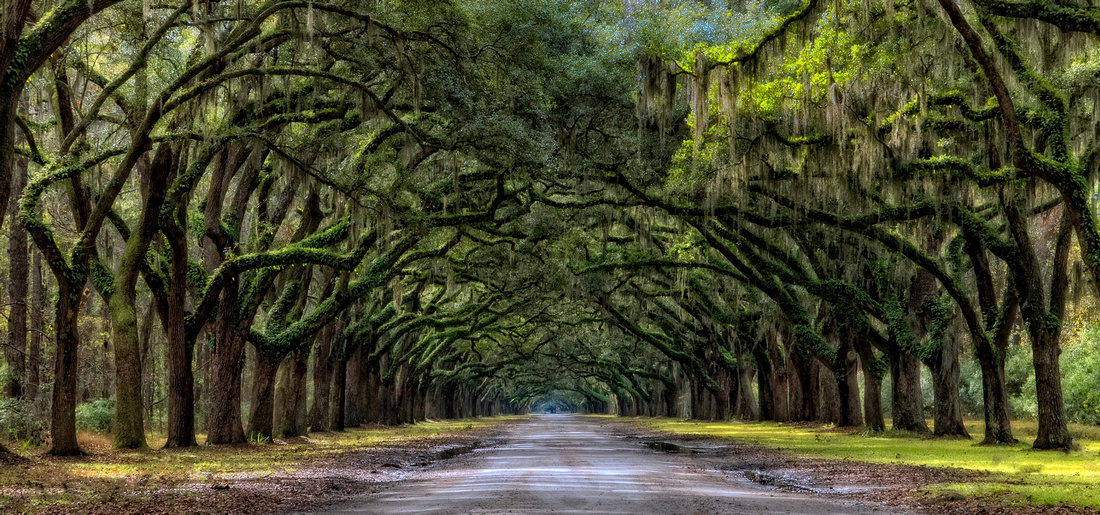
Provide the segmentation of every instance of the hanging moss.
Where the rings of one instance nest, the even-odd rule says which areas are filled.
[[[99,259],[93,259],[91,262],[91,278],[97,289],[106,297],[110,297],[114,292],[114,276],[111,270]]]

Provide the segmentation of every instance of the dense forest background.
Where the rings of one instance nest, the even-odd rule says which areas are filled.
[[[110,432],[117,448],[146,447],[152,434],[167,447],[252,442],[360,425],[548,410],[720,419],[814,421],[967,437],[990,443],[1014,442],[1013,418],[1038,418],[1037,449],[1072,448],[1067,423],[1100,423],[1100,327],[1096,320],[1100,250],[1096,181],[1100,168],[1100,9],[1093,0],[829,0],[741,2],[631,0],[385,1],[238,0],[234,1],[4,0],[0,28],[0,204],[4,249],[0,427],[9,443],[48,444],[51,454],[80,454],[77,430]],[[963,417],[983,418],[984,435],[968,435]]]

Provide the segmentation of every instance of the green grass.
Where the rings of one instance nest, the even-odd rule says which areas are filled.
[[[687,436],[705,436],[781,449],[785,453],[796,456],[890,464],[924,465],[934,467],[949,467],[988,472],[989,476],[968,483],[936,485],[928,489],[929,494],[950,491],[1017,504],[1048,506],[1064,504],[1100,508],[1100,427],[1071,425],[1070,430],[1080,449],[1068,453],[1055,451],[1033,451],[1030,447],[1037,430],[1035,421],[1014,421],[1012,430],[1022,443],[1011,446],[977,446],[984,429],[982,422],[967,422],[967,429],[976,440],[954,439],[934,439],[888,431],[884,433],[865,433],[793,424],[732,422],[722,423],[668,419],[637,419],[633,421],[654,430]]]
[[[82,433],[77,437],[88,456],[77,458],[56,458],[45,455],[46,446],[28,449],[24,454],[28,461],[9,467],[0,465],[0,512],[31,512],[70,503],[86,505],[109,502],[122,492],[132,497],[142,489],[156,490],[180,484],[263,477],[270,474],[310,466],[321,466],[337,454],[393,446],[415,445],[490,427],[512,417],[421,422],[413,425],[355,428],[339,433],[313,433],[309,437],[240,446],[200,446],[184,449],[163,450],[164,436],[150,435],[150,449],[132,450],[112,450],[110,436]]]

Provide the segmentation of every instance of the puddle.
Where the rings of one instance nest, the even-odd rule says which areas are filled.
[[[473,452],[477,443],[470,445],[465,445],[446,448],[434,453],[432,457],[433,460],[443,460],[452,458],[461,455]]]
[[[770,486],[783,489],[819,493],[816,489],[798,484],[790,478],[751,470],[747,470],[743,473],[745,478],[755,483],[766,486]]]
[[[667,442],[653,441],[649,441],[644,444],[651,449],[663,452],[672,453],[695,454],[698,452],[693,449],[675,444]]]
[[[412,465],[420,467],[429,465],[433,462],[450,459],[462,455],[474,452],[481,444],[481,442],[476,442],[470,445],[465,445],[449,447],[441,449],[421,458],[421,459]],[[384,463],[383,467],[388,466]]]

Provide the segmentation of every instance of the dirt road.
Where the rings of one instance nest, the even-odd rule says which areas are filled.
[[[547,514],[590,513],[627,514],[708,514],[713,513],[764,514],[852,514],[892,512],[886,506],[787,493],[761,487],[745,479],[743,473],[708,470],[691,455],[661,452],[646,446],[644,441],[612,435],[608,425],[595,420],[567,415],[540,415],[515,423],[500,445],[443,462],[421,479],[400,483],[382,491],[318,513],[335,514],[416,514],[514,513]]]

